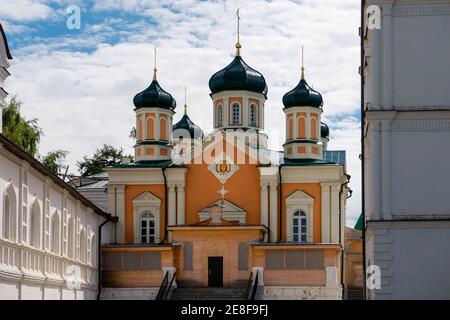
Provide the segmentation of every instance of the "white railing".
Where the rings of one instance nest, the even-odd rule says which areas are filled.
[[[31,272],[43,278],[47,278],[58,279],[62,282],[67,281],[72,281],[75,274],[75,285],[78,283],[82,285],[96,285],[97,281],[97,271],[94,267],[76,260],[60,256],[52,253],[28,246],[11,242],[0,239],[0,268],[6,268],[11,271],[12,270],[19,276],[26,272]]]

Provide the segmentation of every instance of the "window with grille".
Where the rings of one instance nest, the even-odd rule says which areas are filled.
[[[232,124],[235,125],[239,125],[240,123],[240,108],[239,104],[235,103],[232,106]]]
[[[222,105],[218,105],[217,110],[217,122],[219,127],[222,126],[223,126],[223,109]]]
[[[250,107],[249,113],[250,121],[250,125],[254,126],[258,125],[256,123],[256,106],[252,104]]]
[[[153,215],[150,211],[146,211],[144,212],[143,212],[140,219],[141,241],[141,243],[146,244],[154,243],[155,241],[155,220]]]
[[[306,242],[307,240],[307,223],[306,216],[305,212],[301,211],[298,211],[294,213],[293,218],[293,241],[296,242]]]

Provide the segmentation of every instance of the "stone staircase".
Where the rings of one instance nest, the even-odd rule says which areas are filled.
[[[246,300],[246,288],[225,288],[219,287],[221,288],[176,288],[172,294],[171,300]]]
[[[347,300],[363,300],[363,289],[357,288],[351,288],[347,289]]]

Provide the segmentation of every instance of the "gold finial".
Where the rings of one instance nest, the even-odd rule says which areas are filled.
[[[302,63],[301,72],[301,79],[304,79],[304,49],[302,44],[301,49],[301,58],[302,62],[301,65]]]
[[[184,108],[184,115],[187,115],[187,88],[185,85],[184,89],[185,93],[184,101],[185,99]]]
[[[156,77],[157,69],[156,67],[157,63],[157,49],[158,48],[154,47],[154,61],[153,76],[153,80],[157,80],[157,75]]]
[[[240,19],[241,19],[239,15],[239,7],[236,12],[237,20],[237,42],[235,46],[236,48],[236,56],[240,56],[240,50],[241,46],[240,41]]]

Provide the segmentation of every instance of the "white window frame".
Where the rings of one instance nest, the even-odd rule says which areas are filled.
[[[29,232],[30,230],[29,242],[31,247],[39,249],[41,248],[41,224],[42,218],[41,220],[42,215],[41,208],[37,199],[35,198],[33,202],[32,201],[30,216],[30,225]],[[34,218],[35,214],[36,216],[35,220]]]
[[[307,217],[306,213],[302,210],[299,210],[293,213],[293,228],[292,233],[293,241],[296,242],[307,242],[308,238],[307,223]],[[304,226],[305,224],[305,230],[303,233],[302,229],[301,229],[303,225],[302,221],[305,221]],[[296,227],[297,227],[297,231],[296,233],[294,229]],[[297,224],[295,223],[297,220]]]
[[[314,198],[302,190],[298,190],[285,199],[286,213],[287,213],[286,220],[286,242],[294,242],[293,231],[293,224],[294,214],[299,211],[303,211],[306,215],[307,229],[307,243],[313,243],[313,210]]]
[[[56,255],[60,255],[61,249],[60,241],[61,235],[60,229],[61,219],[59,212],[55,210],[51,217],[51,223],[50,221],[51,229],[51,240],[50,251]],[[55,216],[58,220],[58,224],[56,225],[57,229],[55,231],[55,226],[54,222]],[[56,237],[57,235],[57,239],[55,239]],[[57,232],[57,234],[54,233]]]
[[[256,104],[252,103],[249,108],[249,125],[251,126],[255,126],[259,125],[257,123],[258,116],[257,115],[257,108]],[[253,115],[253,120],[252,118]],[[252,111],[253,109],[253,113]]]
[[[17,198],[16,193],[10,181],[6,185],[5,191],[2,196],[3,198],[3,203],[2,212],[4,213],[2,217],[2,233],[1,235],[3,239],[13,242],[17,242],[17,213],[18,215],[17,206]],[[9,203],[9,210],[8,221],[6,221],[6,197],[8,197]],[[8,231],[6,235],[6,230]]]
[[[161,200],[150,192],[146,191],[141,194],[132,200],[133,206],[133,210],[134,230],[133,239],[135,244],[141,244],[141,228],[140,230],[141,222],[140,217],[145,211],[149,211],[153,214],[154,218],[155,232],[155,243],[159,243],[160,239],[160,216]]]
[[[231,125],[240,125],[241,123],[241,105],[239,103],[235,102],[234,101],[231,105]],[[238,120],[237,124],[234,120],[235,120],[235,115],[234,110],[236,106],[238,107],[238,111],[237,115]]]
[[[155,238],[156,231],[155,224],[155,217],[153,213],[149,210],[145,210],[140,214],[139,223],[140,240],[142,244],[152,244],[156,243]],[[146,229],[145,235],[142,232],[144,228],[142,226],[142,222],[145,221],[146,223],[145,229]],[[146,238],[145,242],[141,238],[145,236]],[[150,224],[151,222],[153,223],[153,227],[151,229]],[[153,229],[153,233],[151,233],[150,230]],[[150,238],[153,238],[153,241],[150,241]]]
[[[217,109],[217,125],[218,127],[222,127],[223,125],[223,106],[222,104],[218,104]]]

